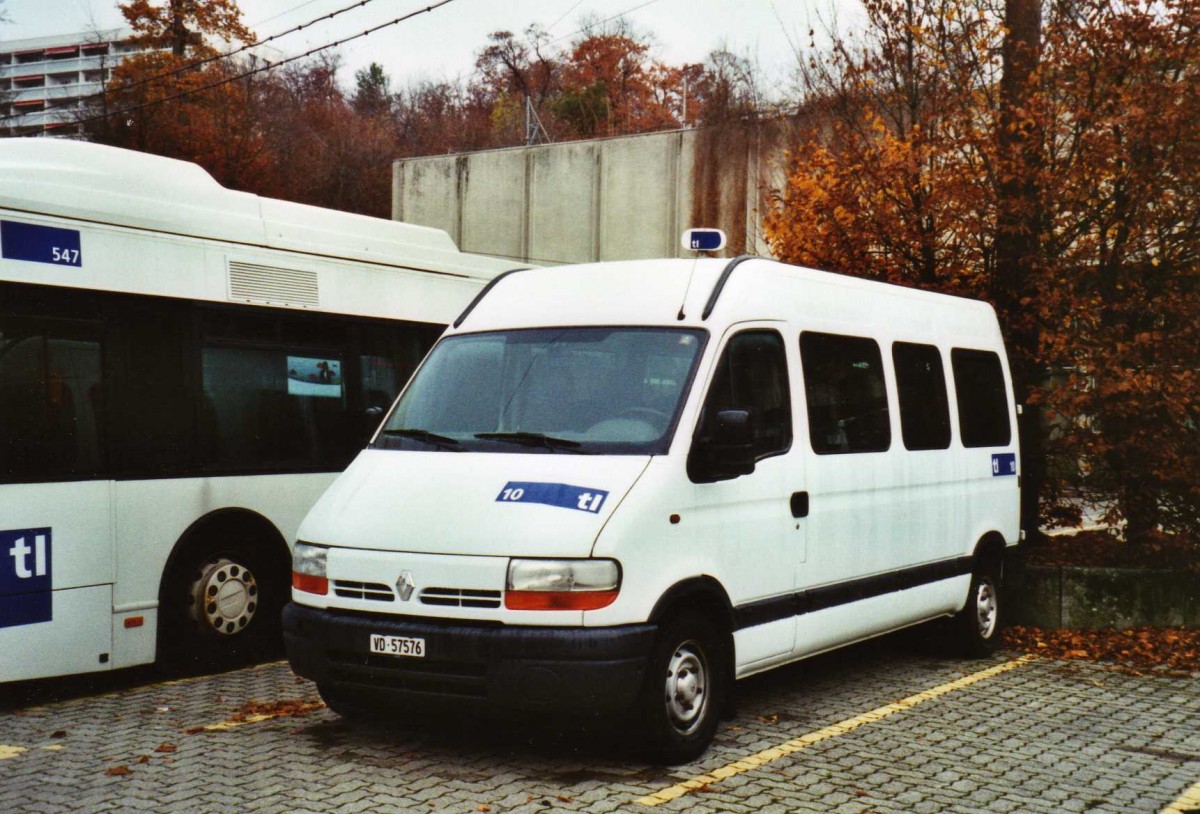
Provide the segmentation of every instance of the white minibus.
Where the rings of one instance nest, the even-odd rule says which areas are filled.
[[[942,616],[969,653],[986,654],[996,643],[1003,555],[1020,540],[1016,411],[1001,333],[990,305],[753,258],[617,262],[522,271],[496,278],[440,339],[406,387],[370,444],[320,499],[302,524],[294,551],[292,601],[284,611],[284,642],[294,671],[315,681],[329,706],[343,715],[367,717],[437,701],[540,713],[632,714],[650,753],[666,762],[688,761],[707,748],[737,678]]]
[[[494,276],[514,264],[462,254],[442,231],[284,202],[226,189],[195,164],[110,147],[58,139],[6,139],[0,150],[0,682],[106,670],[148,663],[163,655],[222,663],[279,645],[279,614],[289,592],[290,544],[307,509],[373,433],[396,394],[442,330]]]

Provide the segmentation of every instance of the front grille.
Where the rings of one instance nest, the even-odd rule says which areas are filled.
[[[434,587],[430,587],[422,590],[419,595],[419,600],[422,604],[449,607],[481,608],[492,609],[499,608],[501,603],[501,592],[496,590],[461,589]]]
[[[394,594],[392,589],[385,584],[344,581],[334,581],[334,594],[341,598],[373,601],[394,602]]]
[[[340,683],[361,683],[365,685],[383,687],[431,695],[476,698],[486,698],[487,670],[484,664],[447,661],[429,661],[347,651],[332,650],[327,653],[331,664],[331,680]]]

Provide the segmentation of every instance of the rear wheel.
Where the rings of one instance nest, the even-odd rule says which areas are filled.
[[[239,665],[277,652],[281,638],[280,616],[285,598],[286,580],[271,567],[272,562],[263,546],[250,543],[234,545],[206,539],[181,551],[174,560],[164,581],[163,600],[160,604],[160,658],[171,666],[207,669]]]
[[[985,560],[977,563],[973,573],[966,605],[954,620],[960,649],[969,657],[984,657],[992,654],[996,648],[1000,630],[1001,612],[1000,569],[998,560]]]
[[[650,758],[662,763],[675,764],[691,761],[703,753],[710,743],[725,707],[729,688],[731,650],[727,633],[706,617],[696,612],[685,611],[670,618],[661,628],[648,666],[647,677],[638,705],[640,720],[647,740],[646,750]]]

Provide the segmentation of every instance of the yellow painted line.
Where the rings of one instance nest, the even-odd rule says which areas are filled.
[[[1161,814],[1185,814],[1185,812],[1200,812],[1200,782],[1197,783],[1185,791],[1181,796],[1171,804],[1162,810]]]
[[[224,731],[243,726],[270,720],[282,716],[274,714],[258,714],[247,716],[238,720],[229,720],[221,723],[209,725],[201,727],[202,731],[216,732],[217,731]]]
[[[808,733],[727,765],[640,798],[636,802],[645,806],[656,806],[678,798],[690,792],[705,788],[720,781],[758,768],[796,753],[815,744],[850,732],[860,727],[880,720],[946,694],[1015,669],[1035,659],[1031,654],[971,674],[813,732]]]
[[[24,747],[0,745],[0,760],[13,758],[27,751]]]

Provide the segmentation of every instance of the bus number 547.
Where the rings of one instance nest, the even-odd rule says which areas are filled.
[[[67,248],[51,247],[52,262],[77,265],[79,261],[80,250]]]

